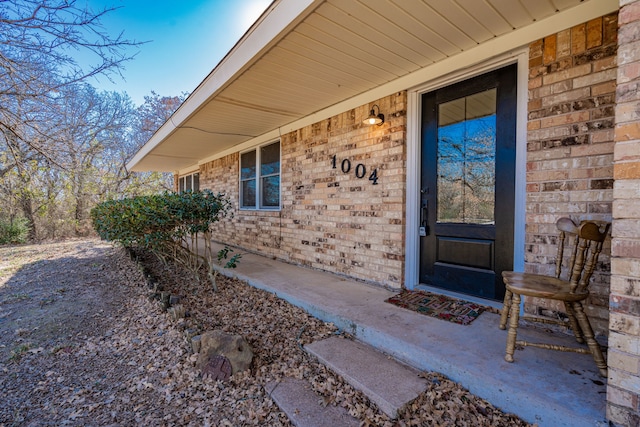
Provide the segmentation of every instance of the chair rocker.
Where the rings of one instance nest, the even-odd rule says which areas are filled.
[[[569,218],[561,218],[556,222],[559,233],[555,277],[509,271],[502,272],[506,289],[499,327],[504,330],[509,321],[505,360],[512,363],[516,346],[531,346],[546,349],[591,354],[602,376],[607,377],[607,365],[599,345],[595,339],[592,328],[581,303],[589,296],[588,286],[610,226],[610,224],[604,224],[604,231],[596,222],[584,221],[578,226]],[[521,295],[563,301],[569,324],[560,320],[547,319],[525,316],[524,319],[545,323],[556,324],[570,327],[578,343],[586,343],[588,348],[570,347],[558,345],[526,342],[517,340],[517,331],[520,311]],[[561,278],[563,267],[563,255],[569,248],[571,249],[569,262],[566,268],[568,279]]]

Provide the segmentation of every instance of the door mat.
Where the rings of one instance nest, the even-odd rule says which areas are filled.
[[[425,291],[417,291],[403,290],[400,294],[390,297],[386,302],[426,315],[464,325],[468,325],[480,315],[484,311],[488,309],[487,307],[474,303],[449,297],[448,296],[435,294]]]

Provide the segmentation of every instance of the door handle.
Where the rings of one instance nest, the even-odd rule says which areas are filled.
[[[420,212],[420,220],[419,235],[424,237],[428,235],[429,233],[428,218],[428,203],[427,199],[422,201],[422,206]]]

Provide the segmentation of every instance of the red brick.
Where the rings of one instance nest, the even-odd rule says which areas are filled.
[[[636,103],[625,103],[623,104],[618,104],[615,109],[616,121],[620,123],[640,120],[640,106]]]
[[[594,156],[606,154],[610,154],[613,152],[614,142],[606,142],[599,144],[590,144],[571,147],[571,156],[575,157],[590,156]]]
[[[618,180],[633,179],[640,179],[640,162],[635,162],[631,163],[616,163],[614,166],[614,179]]]
[[[552,106],[561,103],[573,102],[574,101],[589,98],[591,94],[589,86],[576,89],[559,94],[544,97],[541,104],[545,107]]]
[[[616,81],[616,77],[617,73],[616,69],[610,69],[602,71],[590,73],[591,74],[573,79],[573,85],[575,88],[593,85],[609,81]]]
[[[581,76],[588,75],[592,70],[591,63],[587,63],[579,66],[572,67],[572,68],[543,76],[543,84],[546,85],[555,83],[563,80],[575,78]]]
[[[593,64],[593,72],[597,72],[613,68],[616,68],[617,64],[617,57],[615,56],[611,56],[598,60],[594,61]]]
[[[543,53],[542,51],[543,47],[543,42],[542,40],[538,40],[538,41],[531,43],[529,47],[529,55],[530,59],[540,57],[542,57]]]
[[[539,76],[529,80],[528,87],[530,89],[534,89],[538,88],[542,86],[542,78],[543,77]]]
[[[529,73],[529,77],[532,78],[545,75],[547,72],[547,68],[543,66],[538,66],[536,67],[531,67]]]
[[[615,129],[615,141],[627,141],[636,140],[640,139],[640,123],[636,122],[630,123],[618,124]]]
[[[573,55],[583,53],[586,49],[586,24],[581,24],[571,28],[571,39],[572,53]]]
[[[640,79],[640,62],[632,62],[634,63],[629,63],[621,65],[618,69],[618,83],[625,83],[636,80]]]
[[[640,160],[640,141],[634,141],[630,142],[620,142],[615,145],[614,158],[615,162],[626,161]]]
[[[614,13],[603,17],[603,44],[614,44],[617,42],[618,26],[618,13]]]
[[[578,112],[545,118],[541,120],[541,127],[545,128],[557,126],[586,121],[590,119],[590,115],[589,111],[582,111]]]
[[[557,57],[560,58],[571,55],[571,29],[566,30],[562,31],[557,34]]]
[[[611,143],[614,139],[614,130],[612,129],[604,129],[606,130],[599,131],[595,131],[591,133],[591,140],[592,144],[598,144],[607,142]]]
[[[543,60],[542,56],[537,56],[539,57],[531,58],[529,61],[529,67],[531,68],[538,67],[542,65],[543,65]]]
[[[549,64],[555,61],[556,59],[557,40],[557,36],[555,34],[544,38],[543,53],[543,64]]]
[[[623,45],[634,42],[640,40],[640,28],[636,25],[623,25],[619,30],[617,37],[619,45]]]
[[[622,103],[627,102],[640,100],[640,85],[639,81],[621,82],[619,80],[616,90],[616,99],[618,103]]]
[[[540,120],[532,120],[534,121],[529,121],[527,124],[527,130],[535,130],[540,129],[541,124]]]
[[[640,20],[640,3],[636,2],[623,6],[620,10],[618,20],[620,26],[634,22]]]
[[[592,96],[596,96],[609,93],[615,93],[616,89],[617,86],[616,81],[607,81],[607,82],[599,84],[592,86],[591,91]]]
[[[640,61],[640,52],[637,51],[640,49],[640,41],[636,41],[626,44],[620,45],[617,52],[617,62],[619,66],[636,62]]]
[[[627,408],[622,407],[609,403],[606,409],[606,417],[613,425],[620,426],[636,426],[640,425],[640,416]]]
[[[586,48],[591,49],[602,45],[603,35],[602,22],[602,18],[597,18],[588,22],[586,28],[587,32],[586,37]]]
[[[617,257],[634,258],[640,259],[640,240],[632,240],[616,239],[612,241],[612,247],[611,252],[613,256]]]
[[[637,405],[638,396],[634,393],[624,390],[620,389],[616,387],[608,386],[607,389],[607,399],[610,403],[624,407],[629,408],[635,409]],[[612,358],[614,364],[618,364],[618,360],[622,363],[627,362],[628,356],[617,357],[617,355],[621,355],[624,353],[616,352],[611,352],[614,353]],[[628,363],[634,363],[629,361]]]
[[[527,173],[527,182],[555,181],[568,179],[569,175],[569,171],[557,171],[559,170],[554,171],[544,170],[546,171],[532,172]]]
[[[555,83],[550,86],[551,92],[551,93],[555,94],[565,92],[565,91],[573,89],[573,81],[571,80],[564,80],[559,82]]]

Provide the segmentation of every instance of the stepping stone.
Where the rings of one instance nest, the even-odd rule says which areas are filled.
[[[281,410],[286,413],[293,425],[300,427],[359,427],[360,421],[350,416],[345,408],[331,405],[325,406],[320,405],[321,397],[313,391],[308,381],[291,378],[287,378],[279,383],[270,383],[265,386],[266,390]]]
[[[419,377],[419,371],[407,366],[367,345],[357,341],[336,337],[330,338],[312,343],[305,346],[306,350],[317,357],[320,361],[342,377],[355,388],[361,391],[386,414],[393,419],[397,417],[398,410],[407,403],[413,400],[421,393],[427,389],[428,384],[426,379]]]

